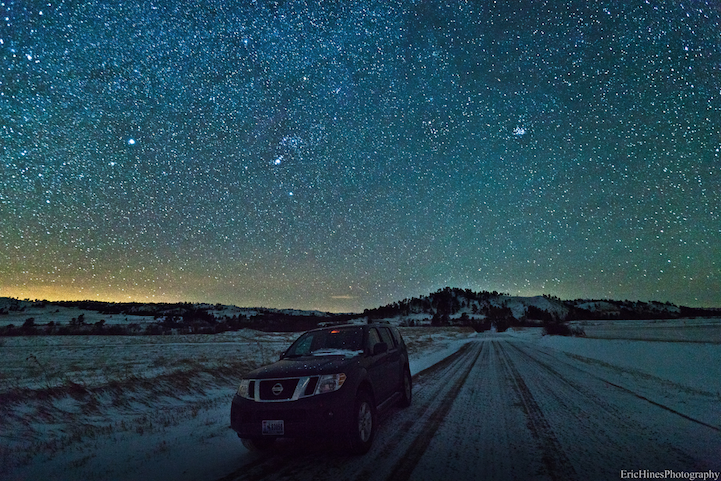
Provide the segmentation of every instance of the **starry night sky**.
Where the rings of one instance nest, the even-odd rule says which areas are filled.
[[[24,298],[212,302],[249,306],[358,311],[450,286],[515,294],[667,301],[692,306],[721,306],[721,9],[717,1],[388,1],[169,1],[0,1],[0,295]]]

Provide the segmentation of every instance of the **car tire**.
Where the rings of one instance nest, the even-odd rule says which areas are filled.
[[[365,391],[359,391],[354,404],[353,415],[351,421],[349,436],[351,451],[356,454],[363,454],[369,451],[372,444],[376,429],[376,413],[374,404],[370,395]]]
[[[271,448],[275,442],[277,438],[269,437],[259,437],[257,438],[242,438],[241,441],[244,446],[250,451],[255,452],[265,451]]]
[[[399,403],[400,407],[404,408],[410,406],[412,402],[412,379],[409,371],[405,370],[403,375],[403,379],[401,387],[401,399]]]

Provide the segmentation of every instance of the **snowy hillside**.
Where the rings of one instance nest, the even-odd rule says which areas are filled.
[[[0,336],[90,334],[105,335],[172,334],[213,334],[248,329],[271,331],[302,331],[324,324],[385,320],[401,326],[429,325],[440,326],[451,325],[472,326],[479,332],[494,328],[500,331],[512,326],[555,324],[574,320],[669,319],[704,316],[721,317],[721,309],[701,309],[656,302],[576,299],[568,302],[552,296],[521,297],[495,292],[479,292],[447,287],[425,296],[404,300],[358,313],[333,313],[287,309],[247,308],[217,304],[163,303],[113,303],[93,301],[53,302],[0,298]]]
[[[669,319],[702,316],[717,317],[721,316],[721,309],[715,308],[703,309],[678,306],[668,303],[635,301],[599,300],[578,299],[565,301],[555,296],[542,296],[524,297],[495,292],[474,292],[470,290],[446,287],[428,295],[395,302],[378,308],[365,310],[364,314],[370,318],[391,320],[395,319],[403,324],[462,325],[474,325],[482,330],[494,325],[498,327],[512,325],[538,325],[549,322],[562,322],[585,319],[589,320],[606,319]]]

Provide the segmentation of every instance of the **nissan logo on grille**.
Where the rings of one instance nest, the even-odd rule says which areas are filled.
[[[283,390],[283,386],[279,383],[276,383],[272,388],[272,393],[277,396],[281,394]]]

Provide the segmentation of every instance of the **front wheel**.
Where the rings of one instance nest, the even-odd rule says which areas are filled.
[[[407,407],[411,405],[412,399],[412,379],[408,370],[405,370],[403,376],[403,382],[401,388],[401,394],[400,407]]]
[[[351,425],[349,434],[351,449],[354,453],[361,454],[368,452],[372,444],[376,428],[376,414],[374,405],[371,397],[364,391],[360,391],[356,397]]]

